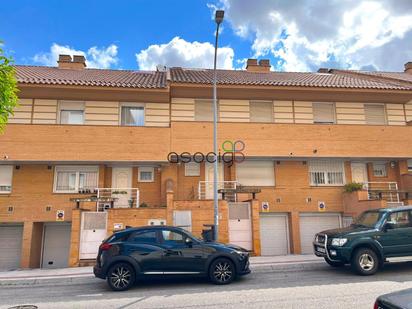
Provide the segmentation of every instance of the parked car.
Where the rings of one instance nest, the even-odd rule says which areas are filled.
[[[164,226],[151,226],[149,227],[131,228],[114,233],[100,245],[94,272],[96,277],[107,280],[108,285],[115,291],[127,290],[134,284],[136,280],[145,276],[181,275],[204,276],[209,278],[214,284],[229,284],[238,276],[250,273],[249,264],[249,252],[241,247],[213,242],[207,242],[197,238],[181,228]]]
[[[407,290],[403,290],[395,292],[382,295],[377,298],[375,303],[374,305],[374,309],[412,309],[412,289],[405,289]]]
[[[313,246],[315,255],[323,257],[328,264],[334,267],[342,266],[346,264],[350,264],[352,268],[357,274],[364,275],[372,275],[383,265],[387,258],[392,257],[412,256],[412,206],[403,206],[403,207],[369,210],[362,213],[349,227],[323,231],[315,235]]]

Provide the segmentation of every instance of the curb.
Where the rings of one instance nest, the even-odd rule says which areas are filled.
[[[8,278],[0,278],[0,287],[44,285],[56,284],[79,283],[87,283],[94,279],[99,280],[91,273],[83,273],[79,274],[62,275],[48,276],[43,276]],[[302,261],[298,262],[270,263],[256,263],[249,265],[253,273],[273,272],[283,272],[288,271],[292,272],[316,270],[325,268],[325,263],[322,261]]]

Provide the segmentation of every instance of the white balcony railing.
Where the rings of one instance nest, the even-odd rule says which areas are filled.
[[[397,182],[368,182],[364,183],[365,188],[368,192],[368,198],[371,199],[382,199],[391,202],[399,203],[400,202],[400,198],[398,190],[398,186]]]
[[[202,200],[207,199],[213,199],[213,190],[214,182],[212,181],[199,181],[198,188],[198,199]],[[217,184],[218,190],[223,189],[236,189],[239,184],[237,181],[218,181]],[[226,193],[225,195],[225,199],[229,201],[236,201],[236,193]],[[222,199],[222,195],[220,193],[217,198]]]
[[[110,208],[138,208],[140,204],[139,203],[139,188],[97,188],[97,211],[104,211]]]

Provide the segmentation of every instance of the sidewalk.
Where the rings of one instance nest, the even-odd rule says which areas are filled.
[[[0,272],[0,286],[13,285],[31,285],[47,283],[63,283],[88,280],[94,278],[92,267],[88,266],[89,267],[81,267],[54,269],[37,269],[17,270],[2,272]],[[312,255],[289,255],[285,256],[261,257],[250,257],[250,267],[253,272],[280,271],[295,271],[316,269],[325,265],[324,261]]]

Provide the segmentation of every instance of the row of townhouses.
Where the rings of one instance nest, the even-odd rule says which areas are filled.
[[[87,69],[83,56],[60,55],[57,67],[16,66],[20,102],[0,138],[0,269],[77,266],[86,265],[93,259],[102,240],[114,231],[131,226],[166,224],[181,226],[199,236],[213,221],[213,164],[207,154],[213,150],[212,70],[175,67],[150,71]],[[220,156],[218,173],[219,201],[219,241],[238,244],[252,251],[254,255],[310,254],[313,235],[320,230],[348,225],[361,210],[412,203],[412,62],[407,63],[403,72],[371,72],[324,69],[311,73],[273,72],[268,60],[248,59],[246,70],[218,70],[218,141]],[[354,182],[363,184],[359,187],[347,185]]]

